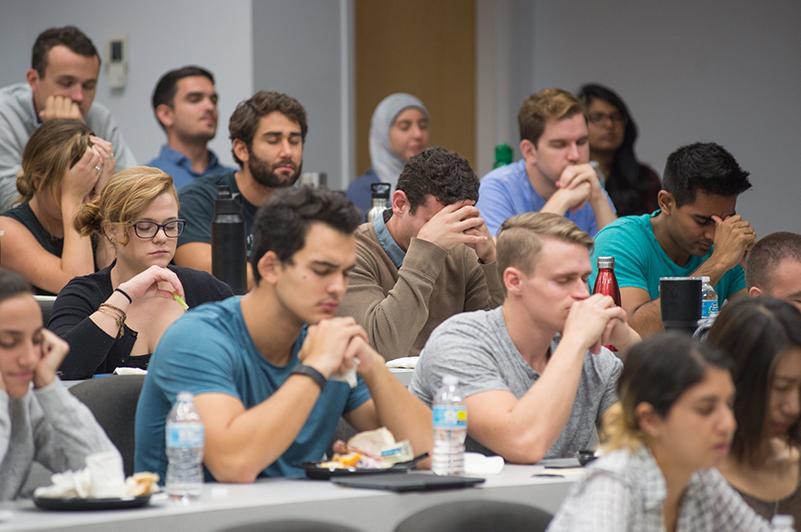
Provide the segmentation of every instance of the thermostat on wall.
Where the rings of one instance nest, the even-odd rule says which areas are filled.
[[[109,87],[113,89],[120,89],[124,88],[127,81],[127,71],[128,47],[127,36],[123,35],[113,36],[109,41],[108,48],[107,75]]]

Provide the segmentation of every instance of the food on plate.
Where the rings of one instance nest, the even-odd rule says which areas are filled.
[[[127,494],[131,496],[140,496],[152,494],[158,490],[158,485],[159,475],[151,472],[140,472],[128,477],[125,482]]]
[[[413,459],[413,450],[411,444],[406,440],[397,443],[394,437],[388,429],[381,427],[381,428],[356,434],[345,443],[341,441],[336,442],[333,447],[335,452],[331,460],[319,463],[319,467],[329,469],[361,468],[366,469],[386,469],[399,462],[405,462]]]

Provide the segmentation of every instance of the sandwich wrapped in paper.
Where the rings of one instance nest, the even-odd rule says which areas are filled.
[[[362,432],[349,439],[347,443],[339,442],[334,447],[335,453],[331,460],[320,464],[324,468],[349,468],[353,467],[386,469],[399,462],[405,462],[413,459],[413,449],[408,440],[396,442],[394,437],[388,429],[382,427],[375,430]]]

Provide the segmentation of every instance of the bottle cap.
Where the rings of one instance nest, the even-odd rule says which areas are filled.
[[[371,193],[372,198],[378,198],[389,199],[390,195],[391,185],[390,183],[382,182],[373,183],[370,185]]]
[[[597,259],[597,264],[598,268],[614,268],[615,262],[615,258],[612,256],[599,256]]]
[[[511,163],[513,159],[513,151],[510,145],[503,143],[505,144],[499,144],[495,146],[495,168]]]
[[[708,276],[702,276],[701,279],[703,283],[710,283],[710,277]]]
[[[180,401],[185,401],[189,402],[193,401],[193,394],[190,392],[186,391],[182,391],[177,394],[177,400]]]
[[[459,381],[457,377],[453,375],[445,375],[443,378],[443,384],[448,385],[457,385]]]

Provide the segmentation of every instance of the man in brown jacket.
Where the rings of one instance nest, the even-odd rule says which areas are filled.
[[[450,316],[466,311],[495,308],[503,302],[504,294],[497,268],[495,244],[475,204],[478,197],[478,179],[467,161],[455,153],[435,146],[415,156],[406,163],[391,198],[391,207],[373,221],[362,225],[357,231],[357,262],[350,275],[349,287],[338,314],[353,317],[367,331],[371,344],[389,360],[419,353],[433,329]]]

